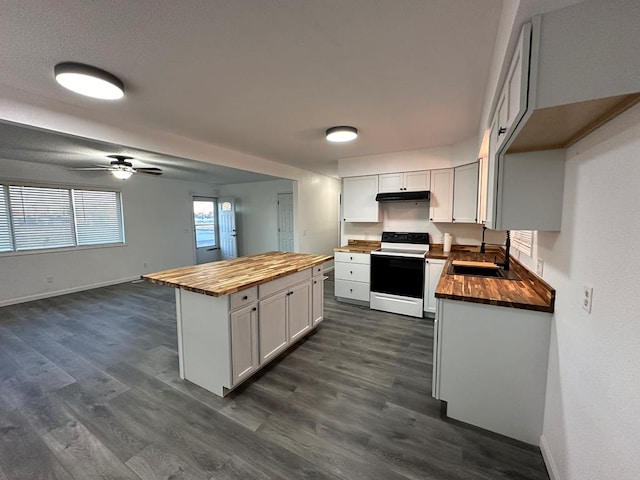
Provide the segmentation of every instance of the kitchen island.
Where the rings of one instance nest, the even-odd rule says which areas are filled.
[[[450,273],[453,260],[493,262],[495,253],[454,252],[448,258],[436,290],[437,310],[434,326],[433,397],[447,402],[447,416],[532,444],[538,444],[543,421],[551,321],[555,298],[555,290],[511,257],[511,271],[517,278],[513,280]]]
[[[180,376],[222,397],[316,327],[323,320],[323,265],[332,256],[281,252],[269,252],[230,260],[178,268],[144,275],[140,278],[150,282],[175,288],[178,347]]]

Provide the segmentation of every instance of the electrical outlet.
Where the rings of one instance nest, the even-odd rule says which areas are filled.
[[[592,302],[593,292],[593,287],[588,286],[584,286],[583,288],[583,292],[582,305],[583,309],[589,313],[591,313]]]
[[[46,281],[48,284],[52,284],[54,280],[53,276],[52,275],[48,275],[47,277],[46,275]]]
[[[537,266],[536,271],[537,275],[541,277],[543,276],[544,261],[542,258],[538,258],[537,262]]]

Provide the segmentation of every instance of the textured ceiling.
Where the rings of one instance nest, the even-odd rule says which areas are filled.
[[[27,0],[0,2],[0,83],[113,118],[120,119],[316,171],[334,174],[337,158],[452,144],[477,134],[502,0],[211,0],[178,2],[171,0],[55,1]],[[123,101],[107,103],[80,97],[64,90],[53,81],[53,66],[65,60],[93,64],[122,78],[128,91]],[[341,123],[359,127],[362,136],[352,144],[330,145],[323,138],[324,129]]]

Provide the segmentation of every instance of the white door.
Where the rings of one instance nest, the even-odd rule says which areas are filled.
[[[221,259],[224,260],[235,258],[238,256],[237,245],[237,239],[235,215],[235,200],[232,198],[220,198],[218,201],[218,214],[219,222],[220,242]]]
[[[293,235],[293,193],[278,193],[278,250],[286,252],[293,252],[294,248]]]
[[[219,260],[219,246],[217,241],[216,224],[216,199],[209,197],[197,197],[193,196],[193,217],[196,259],[196,264],[212,262]]]

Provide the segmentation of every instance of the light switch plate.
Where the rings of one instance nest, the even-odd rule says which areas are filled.
[[[584,286],[583,288],[583,292],[582,305],[583,309],[589,313],[591,313],[592,302],[593,292],[593,287],[589,286]]]

